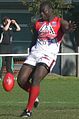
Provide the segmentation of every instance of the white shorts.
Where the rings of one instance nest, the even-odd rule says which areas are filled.
[[[38,41],[37,44],[34,46],[33,47],[30,54],[29,55],[26,59],[24,63],[29,64],[35,66],[36,66],[37,63],[45,63],[51,70],[53,68],[56,62],[57,57],[56,53],[57,54],[59,47],[56,43],[53,43],[49,45],[48,44],[47,40],[45,44],[45,40],[43,45],[43,42],[41,42],[41,45]]]

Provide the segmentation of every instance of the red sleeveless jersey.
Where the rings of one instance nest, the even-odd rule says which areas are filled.
[[[56,17],[55,18],[50,21],[51,22],[45,21],[44,21],[41,19],[38,20],[35,25],[35,28],[38,33],[38,39],[43,40],[47,40],[57,38],[58,43],[60,40],[61,42],[61,39],[63,35],[63,34],[60,29],[61,23],[60,25],[60,20],[61,22],[62,18]]]

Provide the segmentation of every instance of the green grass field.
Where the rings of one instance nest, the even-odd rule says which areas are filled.
[[[50,75],[46,77],[41,83],[40,99],[40,104],[38,108],[37,109],[33,109],[33,113],[32,117],[29,118],[34,119],[79,119],[79,78],[78,78],[71,76],[70,77],[56,76],[54,76]],[[0,81],[0,119],[22,119],[19,116],[25,108],[27,102],[28,96],[26,92],[19,88],[19,87],[16,82],[15,85],[14,89],[10,92],[6,92],[2,87],[2,81]]]

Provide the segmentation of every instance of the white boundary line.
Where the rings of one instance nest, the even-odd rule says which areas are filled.
[[[72,102],[60,101],[56,102],[46,101],[40,101],[40,104],[79,104],[76,102]],[[28,102],[26,101],[21,101],[17,102],[11,101],[1,102],[0,100],[0,104],[12,104],[10,103],[14,104],[12,103],[22,104],[26,104]]]

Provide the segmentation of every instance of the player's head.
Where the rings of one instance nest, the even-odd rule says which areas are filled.
[[[51,2],[47,1],[45,1],[41,3],[40,6],[40,13],[44,21],[45,20],[50,20],[51,16],[52,18],[52,13],[53,11]]]

